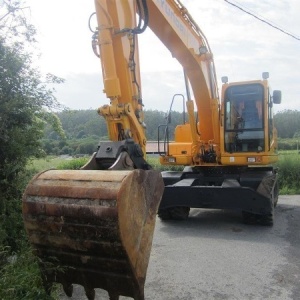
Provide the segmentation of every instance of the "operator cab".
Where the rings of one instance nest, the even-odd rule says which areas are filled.
[[[260,152],[265,150],[264,135],[264,107],[263,103],[264,97],[264,87],[258,83],[253,84],[237,85],[233,85],[227,88],[225,95],[225,151],[230,153],[235,152]]]
[[[222,88],[223,106],[222,113],[224,117],[223,122],[223,127],[224,143],[222,146],[223,150],[223,163],[226,154],[238,153],[242,154],[248,152],[260,153],[263,155],[274,153],[277,151],[277,145],[275,140],[276,132],[273,121],[273,104],[281,104],[281,91],[275,90],[272,94],[267,80],[269,76],[268,72],[262,74],[263,80],[243,82],[228,83],[228,77],[222,77],[223,86]]]

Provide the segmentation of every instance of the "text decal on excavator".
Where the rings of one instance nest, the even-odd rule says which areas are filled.
[[[175,13],[169,5],[170,4],[167,4],[165,0],[156,0],[155,2],[161,7],[161,11],[165,13],[166,16],[168,16],[168,19],[172,21],[171,24],[174,24],[177,29],[183,34],[181,35],[186,35],[187,33],[187,31],[182,23],[177,17]]]
[[[166,0],[154,0],[155,3],[158,8],[162,13],[168,21],[168,22],[173,28],[184,43],[189,49],[192,48],[194,49],[195,53],[199,54],[199,48],[200,46],[197,40],[186,27],[187,25],[183,23],[183,22],[177,15],[170,5],[168,4]]]

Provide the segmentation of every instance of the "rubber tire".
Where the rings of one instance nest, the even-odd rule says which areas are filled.
[[[185,220],[187,219],[189,215],[190,209],[189,207],[173,207],[170,212],[171,216],[171,219],[176,220]]]
[[[256,215],[252,213],[244,211],[242,213],[243,221],[244,223],[249,225],[249,224],[251,225],[256,223]]]
[[[87,298],[89,299],[87,300],[94,300],[95,298],[95,290],[93,289],[85,289],[85,293]]]
[[[259,220],[259,224],[266,226],[273,226],[274,220],[274,215],[272,214],[266,214],[268,215],[264,215],[260,216]]]
[[[171,217],[169,209],[160,209],[162,210],[158,210],[158,217],[163,221],[172,219],[171,218]]]
[[[73,285],[71,284],[69,285],[63,285],[63,289],[65,293],[68,297],[72,297],[73,291]]]
[[[158,215],[161,220],[185,220],[187,219],[189,215],[190,209],[191,208],[187,207],[175,206],[177,207],[166,208],[168,209],[163,209],[158,211]]]
[[[274,209],[277,205],[279,196],[279,186],[277,181],[274,188]]]
[[[261,215],[243,211],[242,213],[243,217],[243,221],[244,223],[249,225],[253,225],[257,224],[265,226],[273,226],[274,218],[273,212],[272,214]]]

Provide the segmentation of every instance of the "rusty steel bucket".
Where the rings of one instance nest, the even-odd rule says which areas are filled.
[[[95,299],[95,288],[100,288],[108,291],[110,299],[118,299],[120,295],[131,297],[137,300],[144,300],[144,286],[151,248],[157,210],[163,192],[164,186],[160,173],[154,170],[108,171],[86,170],[49,170],[36,175],[27,186],[23,196],[23,217],[26,230],[35,253],[39,258],[43,281],[47,292],[51,290],[52,283],[57,282],[62,283],[64,290],[68,296],[72,296],[72,283],[84,286],[88,299]]]

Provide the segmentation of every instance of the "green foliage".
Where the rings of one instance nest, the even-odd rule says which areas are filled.
[[[57,137],[63,140],[67,139],[66,138],[65,131],[64,131],[60,120],[56,114],[52,112],[43,111],[41,114],[41,118],[48,124],[50,125],[53,130],[52,133],[56,134]]]
[[[46,154],[51,155],[70,154],[68,155],[83,154],[91,154],[96,151],[99,140],[107,140],[108,136],[107,127],[104,118],[100,117],[95,110],[65,110],[56,114],[59,119],[66,137],[63,144],[61,143],[62,139],[52,127],[48,126],[44,132],[44,137],[42,141],[43,147]],[[145,121],[147,126],[146,135],[148,140],[157,140],[158,136],[158,126],[166,123],[165,113],[155,110],[147,110],[145,113]],[[169,126],[169,138],[171,141],[174,137],[174,133],[175,126],[182,123],[182,114],[178,112],[172,112],[172,122]],[[163,132],[160,132],[161,138],[163,137]]]
[[[107,129],[106,124],[103,118],[99,116],[95,110],[65,110],[56,114],[60,122],[65,133],[66,138],[63,139],[63,144],[61,137],[49,126],[45,129],[44,138],[42,141],[44,151],[49,155],[54,155],[67,154],[71,155],[80,154],[91,154],[96,151],[99,140],[107,140]]]
[[[98,137],[98,139],[103,136],[107,136],[107,127],[104,118],[99,116],[96,110],[65,110],[57,113],[57,117],[58,117],[66,134],[67,139],[70,140],[78,138],[79,139],[84,136],[91,136],[93,135]],[[47,127],[45,131],[45,139],[52,139],[55,137],[51,136],[53,130],[51,127]]]
[[[68,154],[72,155],[80,153],[87,154],[91,154],[97,145],[99,140],[107,140],[108,136],[107,127],[104,118],[100,117],[95,110],[65,110],[57,113],[57,117],[59,120],[66,137],[60,136],[57,132],[62,132],[59,126],[55,126],[58,130],[53,130],[53,126],[48,125],[44,133],[43,146],[44,151],[48,154],[52,154],[56,155],[63,154]],[[300,136],[300,111],[285,110],[276,114],[274,117],[276,127],[278,131],[279,141],[279,149],[295,149],[296,140],[292,141],[286,138],[296,138]],[[146,135],[148,140],[157,140],[158,136],[158,126],[167,122],[166,113],[156,110],[145,110],[145,122],[147,126]],[[171,112],[171,123],[169,124],[169,140],[174,139],[174,134],[175,127],[183,122],[183,116],[181,112]],[[60,145],[62,139],[67,144]],[[163,128],[160,133],[160,137],[163,137]]]
[[[294,133],[293,138],[295,138],[300,139],[300,129],[298,130]]]
[[[278,177],[280,190],[280,194],[300,194],[300,154],[294,153],[296,154],[292,154],[280,155],[279,160],[277,164],[277,166],[279,169]]]
[[[85,157],[81,157],[81,158],[72,159],[70,160],[66,160],[61,163],[57,166],[57,169],[72,170],[78,170],[85,164],[86,164],[89,159],[90,158]]]
[[[22,43],[10,41],[12,45],[5,44],[7,41],[0,37],[0,148],[0,198],[1,232],[7,237],[0,240],[6,245],[11,246],[12,250],[16,250],[18,240],[15,236],[13,230],[18,230],[21,222],[20,205],[20,200],[23,187],[23,178],[26,174],[25,170],[28,160],[32,157],[40,157],[44,155],[40,140],[43,135],[43,129],[44,123],[40,118],[45,115],[45,107],[53,108],[57,106],[57,102],[53,96],[52,91],[47,89],[45,83],[41,81],[41,76],[39,72],[31,67],[32,61],[30,55],[25,52],[26,46]]]
[[[24,246],[22,251],[17,254],[12,255],[5,249],[0,249],[0,258],[2,255],[2,264],[5,258],[6,263],[0,266],[0,299],[11,300],[43,299],[44,300],[50,299],[54,299],[56,293],[55,288],[52,297],[48,296],[44,290],[41,278],[37,259],[32,253],[28,246]]]
[[[169,165],[161,165],[159,161],[159,157],[155,156],[152,156],[148,155],[147,160],[147,162],[151,165],[153,169],[161,171],[182,171],[184,167],[185,166]]]
[[[23,191],[28,182],[35,172],[34,170],[28,170],[24,169],[24,170],[18,172],[0,181],[0,238],[0,246],[7,247],[13,252],[18,251],[20,248],[25,238],[25,234],[24,230],[22,217],[21,212],[21,199]]]
[[[36,30],[34,26],[28,22],[23,11],[27,9],[28,11],[28,6],[24,5],[24,1],[20,0],[7,0],[5,1],[1,1],[1,9],[2,7],[1,13],[4,13],[0,17],[0,36],[5,39],[11,41],[11,40],[18,41],[26,41],[31,44],[36,42],[35,37]]]
[[[285,110],[280,112],[279,112],[274,116],[274,120],[275,126],[278,132],[278,136],[281,138],[291,138],[296,137],[300,130],[300,111],[294,110]]]
[[[280,151],[285,150],[296,150],[299,145],[300,139],[292,138],[286,138],[284,139],[278,138],[278,148]]]
[[[28,246],[24,246],[26,242],[21,210],[21,202],[22,192],[32,175],[32,171],[25,168],[32,157],[42,157],[44,153],[41,142],[44,132],[45,122],[50,122],[59,133],[59,118],[50,115],[49,110],[60,107],[53,94],[54,90],[49,88],[48,84],[59,83],[63,80],[52,75],[42,76],[38,70],[33,67],[33,56],[31,52],[35,39],[35,28],[28,23],[23,12],[26,7],[21,0],[11,0],[1,2],[0,23],[0,279],[0,299],[47,299],[42,286],[37,262]]]
[[[28,169],[35,173],[45,170],[49,169],[58,168],[56,167],[65,161],[65,159],[63,158],[51,156],[48,156],[44,158],[35,159],[31,160],[29,164],[28,165]]]
[[[73,139],[68,141],[68,144],[71,149],[72,149],[71,154],[75,155],[80,154],[86,154],[90,155],[96,151],[99,142],[99,138],[96,136],[90,136],[80,139]]]
[[[162,124],[166,124],[166,118],[165,120],[166,115],[164,112],[156,110],[145,110],[145,122],[147,127],[146,130],[147,139],[150,140],[157,140],[158,130],[158,126]]]

